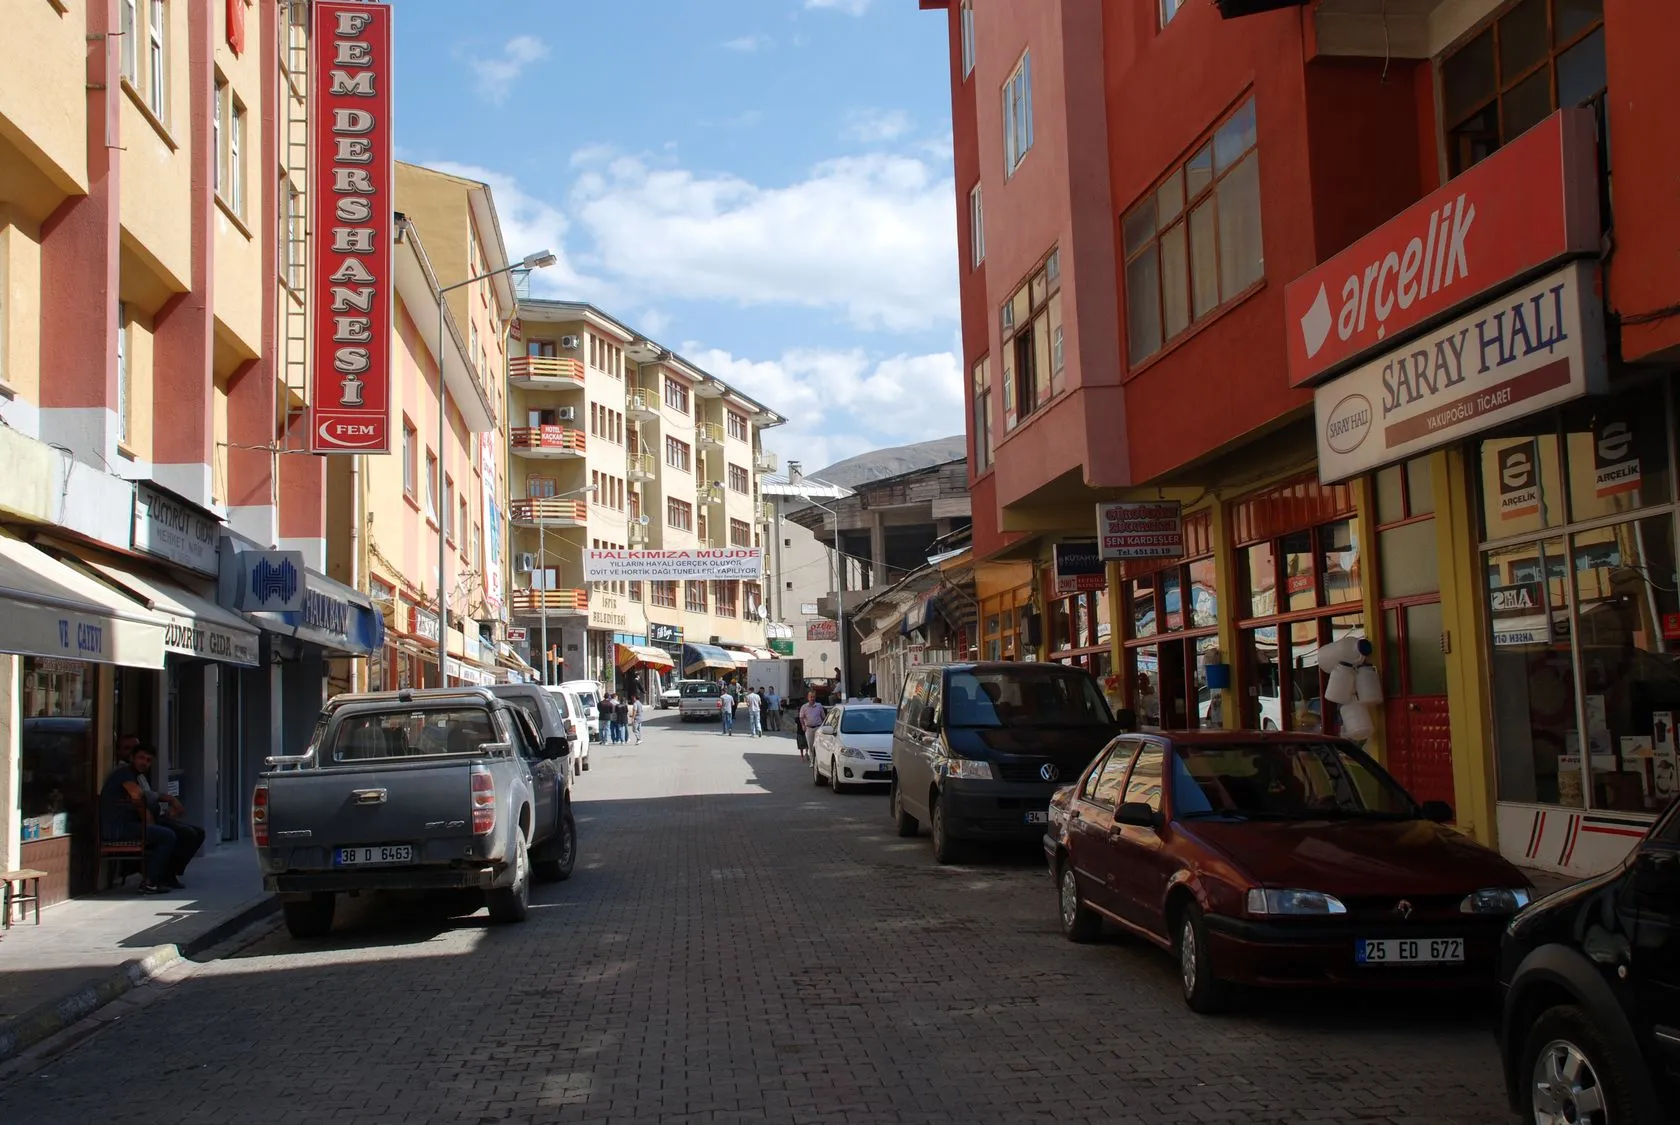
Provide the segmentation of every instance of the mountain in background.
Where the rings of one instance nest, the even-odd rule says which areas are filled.
[[[848,458],[822,469],[804,468],[805,476],[851,488],[873,481],[966,458],[966,437],[959,435],[907,445],[870,451]]]

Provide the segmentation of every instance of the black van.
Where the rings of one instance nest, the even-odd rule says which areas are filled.
[[[1054,664],[1005,662],[930,665],[908,673],[898,708],[893,739],[892,814],[899,836],[916,836],[922,821],[928,822],[938,863],[955,862],[959,840],[1039,841],[1045,832],[1050,798],[1058,788],[1071,783],[1119,730],[1096,681],[1085,671]]]

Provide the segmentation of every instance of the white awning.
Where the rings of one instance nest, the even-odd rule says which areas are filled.
[[[141,576],[110,563],[86,561],[82,564],[127,591],[164,621],[164,650],[181,655],[254,668],[259,662],[259,631],[255,626],[211,601],[171,583]]]
[[[159,669],[164,666],[164,621],[103,584],[9,534],[0,532],[0,652]]]

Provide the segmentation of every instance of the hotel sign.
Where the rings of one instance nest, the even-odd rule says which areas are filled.
[[[1607,376],[1602,306],[1597,265],[1583,260],[1512,291],[1490,304],[1438,328],[1316,389],[1315,402],[1320,479],[1331,484],[1604,388]],[[1502,479],[1520,487],[1520,465],[1501,465]]]
[[[394,211],[391,134],[391,10],[388,4],[316,0],[311,45],[313,74],[311,159],[313,163],[311,240],[313,337],[310,451],[317,453],[385,453],[390,451],[390,355],[394,278],[392,257]]]
[[[1567,109],[1559,112],[1286,287],[1285,300],[1290,384],[1304,386],[1404,337],[1511,282],[1523,280],[1570,255],[1598,255],[1600,240],[1594,121],[1590,109]]]

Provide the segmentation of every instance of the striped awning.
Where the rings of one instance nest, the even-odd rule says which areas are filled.
[[[750,660],[755,659],[750,653],[741,649],[727,648],[723,650],[735,663],[735,667],[742,670],[746,669]]]
[[[662,649],[643,645],[629,645],[620,643],[615,645],[615,665],[620,672],[627,672],[639,667],[646,667],[667,673],[673,670],[674,662],[669,654]]]

